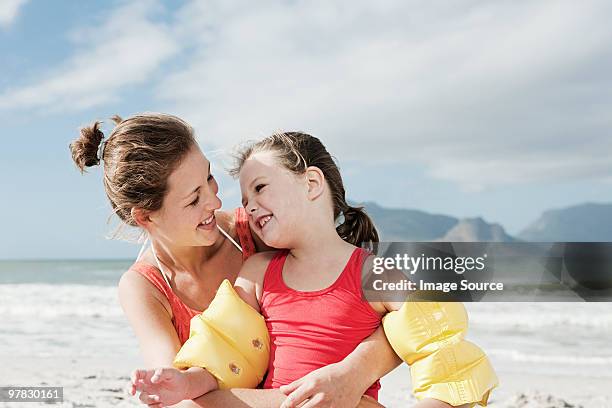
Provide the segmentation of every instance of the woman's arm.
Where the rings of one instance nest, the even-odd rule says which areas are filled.
[[[323,407],[332,402],[338,406],[356,406],[365,392],[374,382],[394,369],[401,363],[401,359],[396,355],[387,340],[381,326],[374,333],[360,343],[343,361],[320,368],[286,386],[282,386],[280,390],[288,396],[281,408],[297,407],[307,399],[318,399]]]
[[[315,397],[322,398],[324,403],[336,402],[340,406],[355,406],[357,402],[369,387],[380,378],[387,374],[402,363],[388,341],[381,325],[375,332],[365,339],[346,357],[341,361],[316,370],[286,386],[281,387],[281,391],[287,394],[288,398],[282,406],[284,408],[297,407],[304,401]],[[377,313],[384,315],[387,311],[382,302],[371,302],[370,304]]]
[[[341,362],[323,367],[288,385],[281,387],[281,391],[288,395],[286,400],[280,407],[285,408],[292,408],[298,406],[307,399],[311,399],[317,396],[323,404],[333,401],[341,406],[351,406],[377,379],[381,378],[397,367],[403,361],[397,355],[389,343],[381,325],[374,333],[364,340]],[[372,307],[377,311],[383,314],[400,308],[403,303],[393,302],[372,302]],[[429,398],[418,402],[414,408],[448,408],[452,406],[436,399]],[[471,404],[465,404],[458,408],[467,408]]]
[[[176,354],[181,346],[172,321],[170,306],[164,296],[143,277],[135,271],[128,271],[122,277],[119,283],[119,299],[125,314],[137,337],[146,367],[150,368],[161,367],[171,367]],[[222,390],[211,392],[192,401],[183,401],[173,406],[182,408],[199,407],[278,407],[287,396],[276,390],[246,389],[235,389],[231,390]],[[143,393],[140,400],[145,403],[154,403],[149,399],[147,394]],[[205,377],[205,370],[194,368],[189,370]]]
[[[193,408],[197,407],[212,408],[224,407],[231,408],[273,408],[280,407],[286,396],[277,389],[232,389],[228,390],[219,390],[211,392],[192,401],[184,401],[176,406],[182,408]]]
[[[223,391],[216,391],[203,396],[193,402],[203,406],[218,407],[216,406],[241,407],[279,407],[286,398],[286,396],[277,390],[245,389],[232,389]],[[260,302],[262,291],[263,280],[267,266],[274,255],[274,252],[264,252],[254,254],[245,261],[235,282],[234,287],[237,293],[241,298],[258,312],[260,312]]]
[[[183,402],[186,405],[179,404],[180,408],[194,408],[198,407],[211,408],[225,407],[232,408],[275,408],[280,407],[286,396],[277,389],[267,389],[263,390],[259,389],[231,389],[233,390],[217,391],[209,393],[193,401]],[[367,397],[362,397],[356,406],[358,408],[385,408],[371,398]],[[335,401],[333,406],[346,407],[341,402]],[[314,403],[308,407],[314,407],[319,406]]]
[[[348,372],[354,371],[354,380],[358,381],[362,380],[360,386],[368,388],[373,382],[387,374],[401,364],[402,360],[396,354],[387,340],[386,336],[382,327],[379,327],[371,336],[367,338],[361,343],[357,347],[342,363],[353,369]],[[433,399],[424,399],[416,404],[413,408],[448,408],[452,406],[441,401]],[[467,408],[470,404],[465,404],[458,408]]]
[[[171,367],[175,356],[180,347],[178,336],[172,323],[171,308],[164,296],[149,282],[137,272],[130,270],[123,275],[119,283],[119,297],[120,303],[137,337],[147,370],[135,370],[131,376],[131,391],[133,395],[138,388],[145,388],[146,392],[141,392],[140,398],[143,403],[154,402],[148,397],[156,383],[155,394],[163,397],[164,401],[179,401],[186,398],[197,397],[212,389],[217,389],[216,379],[204,369],[195,367],[184,371],[178,371]],[[167,387],[161,383],[169,382],[171,378],[175,388]]]
[[[123,275],[119,283],[119,300],[123,310],[138,340],[145,365],[150,368],[169,366],[180,348],[180,343],[175,329],[172,323],[171,308],[166,298],[145,278],[137,272],[130,270]]]

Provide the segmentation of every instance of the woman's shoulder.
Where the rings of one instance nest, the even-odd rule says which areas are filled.
[[[141,271],[149,269],[152,274],[157,268],[143,260],[135,263],[126,271],[122,275],[119,281],[118,286],[119,298],[120,302],[124,308],[133,302],[137,302],[143,305],[163,306],[167,313],[172,317],[172,311],[170,303],[166,297],[154,283],[144,275]]]
[[[241,207],[228,211],[224,210],[215,212],[220,215],[217,217],[218,225],[228,233],[232,238],[240,243],[242,247],[247,249],[250,257],[252,253],[269,251],[273,249],[273,248],[267,246],[257,235],[253,233],[249,225],[248,216],[242,207]]]
[[[220,227],[225,231],[231,236],[236,239],[237,238],[236,221],[237,221],[236,216],[236,210],[219,210],[215,212],[215,216],[217,224]]]

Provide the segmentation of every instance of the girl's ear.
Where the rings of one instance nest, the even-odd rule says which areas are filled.
[[[147,231],[152,221],[149,216],[150,212],[146,210],[140,208],[132,207],[131,211],[131,215],[134,220],[136,224]]]
[[[310,200],[314,200],[318,198],[323,193],[325,185],[325,178],[323,172],[317,167],[313,166],[309,166],[306,170],[306,177],[308,185],[308,197]]]

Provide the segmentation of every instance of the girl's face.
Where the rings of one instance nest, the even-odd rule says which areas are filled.
[[[168,179],[168,189],[161,209],[151,214],[152,226],[152,232],[178,246],[212,246],[220,236],[216,226],[214,212],[221,207],[221,200],[217,197],[218,186],[214,177],[210,172],[210,163],[205,157],[199,148],[194,147],[185,157],[171,174]]]
[[[291,248],[290,239],[300,233],[300,226],[304,226],[303,216],[308,213],[306,209],[308,186],[305,178],[291,172],[277,163],[277,159],[274,152],[266,151],[253,154],[244,162],[239,175],[240,185],[242,193],[242,203],[249,216],[249,221],[252,229],[262,240],[266,245],[276,248]]]

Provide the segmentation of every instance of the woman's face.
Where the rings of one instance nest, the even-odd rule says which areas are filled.
[[[249,216],[249,221],[252,229],[262,240],[266,245],[277,248],[291,248],[290,238],[298,235],[303,222],[300,216],[307,213],[305,206],[308,200],[307,196],[308,186],[305,178],[294,174],[277,163],[277,159],[272,151],[254,153],[244,162],[239,175],[242,197],[242,203]]]
[[[214,244],[219,237],[214,212],[221,207],[221,200],[217,197],[218,189],[217,183],[210,171],[210,163],[198,147],[194,147],[183,159],[175,170],[169,175],[167,192],[161,209],[151,214],[152,226],[151,233],[167,240],[178,246],[209,246]]]

